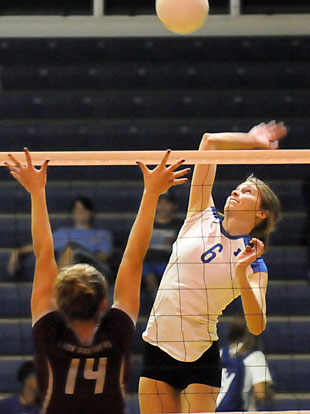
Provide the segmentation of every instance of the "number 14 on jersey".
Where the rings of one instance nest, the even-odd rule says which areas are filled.
[[[106,370],[107,358],[99,358],[98,368],[95,371],[94,367],[96,359],[92,358],[85,359],[85,365],[83,373],[83,378],[87,380],[96,380],[94,394],[100,394],[103,392]],[[71,361],[70,367],[68,372],[65,390],[65,394],[74,394],[76,384],[78,377],[79,366],[82,361],[78,358],[73,358]]]

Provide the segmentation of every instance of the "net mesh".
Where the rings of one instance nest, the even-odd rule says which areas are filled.
[[[265,380],[270,383],[268,370],[271,376],[274,392],[273,398],[261,402],[257,407],[264,412],[308,412],[310,398],[309,373],[310,364],[309,343],[310,321],[308,267],[309,225],[309,178],[305,165],[292,165],[309,163],[308,152],[286,152],[282,158],[272,159],[274,163],[262,165],[242,154],[219,168],[213,191],[214,203],[218,211],[223,211],[226,197],[252,173],[268,183],[279,197],[282,205],[283,216],[270,240],[270,245],[264,257],[268,269],[269,279],[267,294],[267,329],[259,338],[261,349],[266,357]],[[73,216],[69,213],[72,201],[78,196],[88,197],[94,203],[95,215],[93,224],[95,238],[100,239],[102,230],[107,232],[106,236],[111,238],[108,265],[111,295],[117,270],[131,226],[138,208],[143,189],[142,176],[137,166],[132,166],[136,155],[141,155],[140,159],[156,163],[163,152],[155,154],[131,154],[130,160],[126,160],[123,151],[118,160],[109,158],[107,153],[103,156],[89,159],[82,157],[83,166],[67,153],[65,157],[66,167],[50,168],[48,172],[47,197],[53,231],[62,228],[67,230],[57,235],[60,247],[69,234],[69,229],[72,225]],[[1,205],[0,220],[4,236],[1,241],[2,273],[1,285],[3,302],[0,324],[4,337],[1,348],[1,375],[7,375],[9,369],[12,374],[13,388],[6,387],[8,380],[1,381],[3,395],[13,392],[16,385],[13,375],[22,360],[31,358],[33,353],[30,317],[30,298],[34,259],[32,254],[19,254],[19,267],[10,273],[7,266],[14,253],[31,242],[30,213],[30,203],[27,193],[1,171]],[[161,239],[169,234],[155,225],[153,245],[153,263],[151,254],[147,256],[141,294],[141,308],[134,345],[132,371],[129,381],[127,412],[131,414],[139,412],[137,399],[138,383],[142,364],[141,360],[144,346],[141,335],[145,328],[165,265],[172,259],[158,261]],[[235,299],[220,318],[218,326],[219,346],[224,346],[228,341],[229,327],[242,312],[241,300]],[[171,195],[175,208],[174,220],[182,226],[188,204],[189,184],[172,189]],[[43,159],[51,158],[57,166],[57,154],[42,153],[35,163],[40,164]],[[191,398],[184,393],[185,408],[192,413]],[[195,157],[197,152],[192,150],[188,164],[199,162]],[[263,367],[253,362],[252,375]],[[246,393],[246,398],[253,395],[253,383]],[[187,263],[180,262],[177,267],[186,269]],[[232,165],[243,159],[245,165]],[[193,335],[190,340],[199,342],[199,338]],[[105,167],[93,166],[101,164],[111,164]],[[121,158],[124,166],[113,166],[120,163]],[[78,244],[86,240],[75,239]],[[208,290],[209,286],[203,286],[204,292]],[[0,161],[4,160],[1,154]]]

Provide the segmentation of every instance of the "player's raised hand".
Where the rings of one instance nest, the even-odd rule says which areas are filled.
[[[40,169],[34,168],[29,150],[26,147],[24,150],[25,152],[26,164],[23,164],[13,156],[10,154],[8,154],[10,161],[5,163],[9,169],[12,175],[28,192],[32,194],[37,191],[45,187],[46,183],[46,173],[47,167],[49,160],[45,160]]]
[[[272,121],[268,123],[262,123],[254,127],[249,131],[249,135],[252,135],[255,140],[255,143],[257,143],[257,148],[266,149],[277,149],[279,140],[284,138],[287,134],[287,130],[283,122],[278,123],[274,121]]]
[[[167,150],[164,156],[158,166],[151,171],[142,161],[136,161],[142,171],[144,178],[144,188],[148,193],[152,193],[158,196],[169,189],[170,187],[178,185],[185,183],[188,179],[183,176],[188,174],[191,168],[188,168],[177,171],[175,170],[179,167],[184,163],[184,160],[180,160],[173,164],[167,167],[166,165],[170,155],[171,150]]]

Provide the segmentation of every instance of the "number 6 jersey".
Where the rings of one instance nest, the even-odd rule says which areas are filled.
[[[73,331],[66,323],[60,312],[56,311],[48,313],[35,322],[33,327],[36,349],[35,357],[36,371],[39,389],[42,400],[42,413],[52,414],[123,414],[125,410],[125,387],[128,375],[130,351],[134,333],[134,324],[131,318],[122,310],[112,307],[101,320],[95,333],[92,343],[86,346],[81,343]]]
[[[241,294],[236,284],[234,263],[238,260],[238,256],[248,243],[251,238],[243,235],[233,236],[227,233],[222,225],[222,221],[213,206],[186,220],[173,247],[173,251],[165,271],[151,312],[146,330],[143,334],[143,339],[153,345],[157,346],[174,358],[181,361],[189,362],[197,360],[212,344],[212,342],[218,340],[217,328],[218,317],[228,305]],[[256,272],[268,272],[262,258],[257,258],[247,269],[247,275]]]

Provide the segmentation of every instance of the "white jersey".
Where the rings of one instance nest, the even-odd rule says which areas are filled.
[[[217,331],[218,317],[231,302],[241,294],[236,285],[235,276],[235,263],[239,254],[251,238],[247,236],[231,236],[225,231],[214,207],[210,207],[204,211],[186,220],[173,247],[172,254],[163,276],[148,322],[146,330],[143,334],[143,340],[157,346],[177,360],[189,362],[197,360],[212,344],[212,342],[218,340]],[[263,259],[259,258],[247,268],[247,275],[258,271],[267,272]]]
[[[272,383],[272,380],[265,355],[260,351],[255,351],[250,354],[244,359],[245,371],[245,377],[244,382],[243,395],[245,406],[245,411],[256,411],[255,397],[253,388],[255,384],[262,383],[260,382]]]

